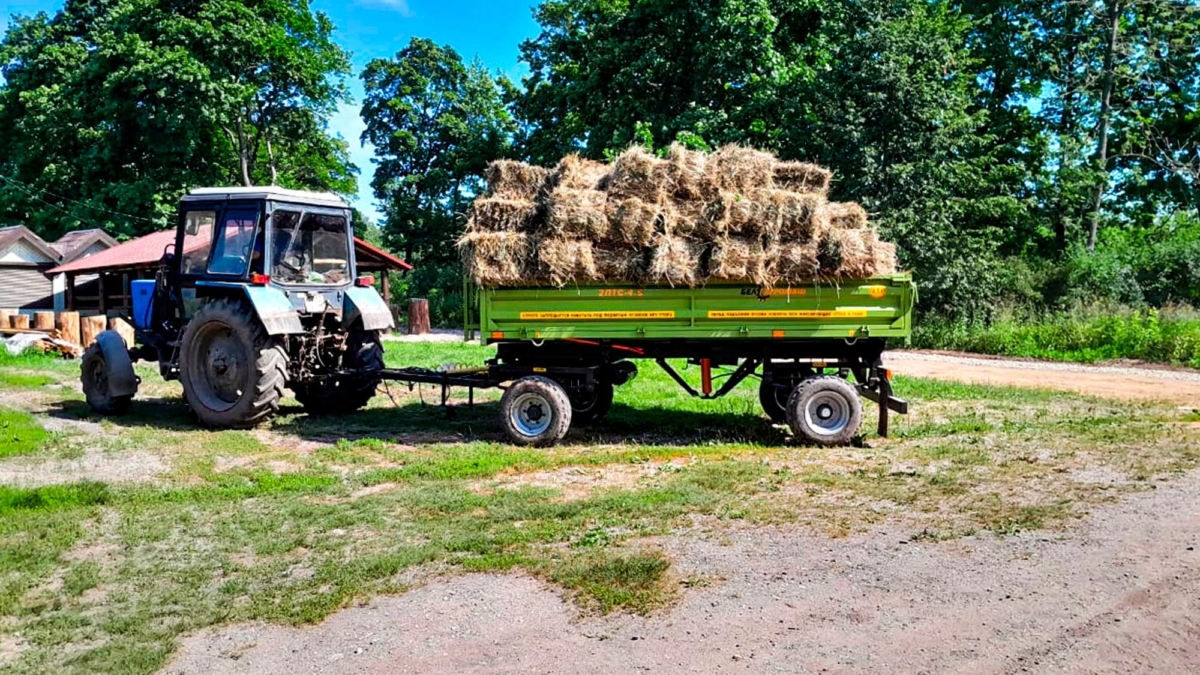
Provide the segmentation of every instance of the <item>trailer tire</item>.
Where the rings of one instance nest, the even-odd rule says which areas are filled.
[[[501,423],[510,440],[517,445],[541,447],[548,447],[556,444],[568,433],[572,420],[572,407],[566,391],[557,383],[545,377],[531,376],[516,381],[505,393],[501,401]]]
[[[572,410],[572,424],[583,426],[595,423],[604,418],[610,412],[614,398],[614,388],[612,384],[606,383],[596,383],[595,387],[592,392],[582,392],[571,398],[570,402]]]
[[[270,336],[251,309],[244,303],[232,300],[216,300],[201,308],[187,326],[181,344],[180,377],[188,404],[202,423],[213,428],[251,428],[269,419],[277,413],[286,381],[288,357],[280,341]]]
[[[353,413],[367,406],[378,390],[381,379],[370,374],[384,369],[384,351],[379,331],[358,331],[350,335],[346,356],[347,366],[364,374],[355,378],[332,381],[322,381],[309,384],[294,384],[292,388],[296,399],[310,416],[333,415]]]
[[[849,445],[861,429],[863,413],[862,403],[855,388],[838,376],[819,376],[803,380],[793,391],[789,399],[787,409],[787,423],[797,438],[815,445],[828,447]]]
[[[100,343],[93,343],[86,350],[81,360],[81,385],[89,408],[94,412],[101,415],[119,415],[128,411],[133,400],[133,395],[117,396],[112,395],[109,385],[109,365]]]
[[[759,389],[759,400],[764,411],[774,424],[787,424],[787,405],[791,392],[788,388],[775,385],[763,379]]]

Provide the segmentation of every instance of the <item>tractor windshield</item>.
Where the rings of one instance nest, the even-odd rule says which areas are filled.
[[[273,233],[274,242],[272,279],[283,284],[322,285],[342,285],[351,279],[348,227],[344,216],[276,210],[274,214]]]

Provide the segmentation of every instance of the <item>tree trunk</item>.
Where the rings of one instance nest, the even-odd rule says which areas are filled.
[[[71,342],[78,345],[82,345],[80,334],[80,318],[78,312],[63,312],[58,314],[57,321],[57,329],[61,339]]]
[[[1101,210],[1104,194],[1108,187],[1108,151],[1113,89],[1115,80],[1114,64],[1116,44],[1119,36],[1121,9],[1121,0],[1109,0],[1109,29],[1104,58],[1103,73],[1103,86],[1098,137],[1097,163],[1100,174],[1090,219],[1090,230],[1088,244],[1089,250],[1094,250],[1097,242]]]
[[[278,173],[272,144],[270,139],[268,136],[266,143],[269,161],[269,166],[271,177],[271,185],[273,186],[278,184]]]
[[[13,314],[10,319],[10,328],[18,330],[30,330],[30,316],[27,314]]]
[[[39,311],[34,313],[33,318],[33,329],[49,333],[55,330],[55,316],[54,312],[46,311]]]
[[[106,330],[107,326],[107,318],[104,316],[90,316],[81,318],[81,339],[80,346],[84,347],[85,349],[95,342],[98,335]]]
[[[252,187],[253,183],[250,173],[249,142],[246,136],[243,120],[239,118],[237,125],[240,167],[244,187]]]
[[[11,327],[11,317],[18,312],[14,309],[0,309],[0,328],[7,328]]]
[[[411,299],[409,304],[408,321],[408,335],[428,335],[431,331],[429,307],[428,300],[422,299]]]

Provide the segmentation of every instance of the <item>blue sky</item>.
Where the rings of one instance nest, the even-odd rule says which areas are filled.
[[[537,35],[538,27],[531,17],[535,0],[330,0],[311,0],[314,9],[327,13],[338,27],[337,39],[353,56],[354,76],[350,82],[356,104],[343,107],[331,122],[331,128],[350,142],[354,162],[360,169],[358,206],[370,216],[377,215],[370,191],[372,148],[362,148],[359,139],[364,128],[358,110],[363,97],[358,77],[368,60],[395,55],[412,37],[425,37],[452,46],[469,61],[478,56],[489,69],[519,79],[525,70],[518,60],[518,45],[522,40]],[[6,30],[10,14],[54,13],[63,5],[62,0],[0,0],[0,31]]]

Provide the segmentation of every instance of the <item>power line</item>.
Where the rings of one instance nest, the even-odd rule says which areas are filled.
[[[109,215],[131,219],[154,224],[155,220],[132,214],[125,213],[105,208],[94,203],[87,203],[62,196],[44,189],[29,185],[0,174],[0,178],[10,185],[24,192],[29,196],[69,216],[78,217],[55,204],[49,202],[29,191],[34,190],[42,194],[88,209],[97,210]]]

